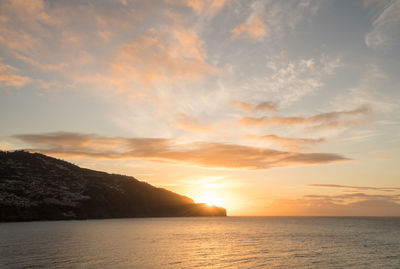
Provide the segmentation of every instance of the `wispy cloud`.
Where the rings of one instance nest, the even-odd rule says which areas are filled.
[[[251,6],[252,12],[245,22],[236,26],[235,28],[231,30],[232,36],[235,39],[240,38],[244,38],[249,39],[254,41],[262,38],[268,34],[268,28],[266,24],[263,20],[263,15],[264,5],[260,2],[255,1]]]
[[[388,187],[375,187],[355,186],[344,185],[330,184],[309,184],[306,186],[325,188],[343,189],[360,190],[367,190],[380,191],[391,192],[396,191],[400,191],[400,188]]]
[[[33,0],[28,3],[24,1],[13,0],[0,2],[0,45],[6,54],[33,67],[35,76],[42,77],[51,73],[53,79],[69,85],[90,84],[99,87],[105,88],[104,80],[111,84],[115,83],[118,79],[109,74],[108,64],[115,50],[123,43],[138,37],[137,22],[151,16],[155,12],[164,7],[160,1],[159,6],[155,6],[155,1],[148,1],[132,6],[132,3],[126,2],[127,6],[114,2],[95,5],[85,2],[75,5],[70,2],[52,2],[37,0]],[[90,54],[96,50],[96,56]],[[146,29],[151,28],[151,23]],[[112,44],[108,43],[113,40]]]
[[[212,17],[213,16],[221,10],[224,6],[230,2],[232,1],[230,0],[167,0],[165,1],[173,4],[184,5],[191,8],[193,11],[199,15],[205,13],[208,17]]]
[[[261,18],[251,18],[244,23],[237,26],[233,29],[232,28],[231,32],[234,38],[248,38],[252,40],[256,40],[261,38],[265,36],[267,32],[267,27],[265,23],[263,22]]]
[[[144,85],[149,86],[155,83],[167,83],[178,80],[198,80],[208,75],[217,74],[219,69],[207,63],[205,50],[202,42],[196,33],[181,26],[176,25],[171,27],[166,27],[161,30],[152,29],[146,32],[132,41],[128,42],[121,46],[115,59],[111,65],[115,77],[120,81],[128,81],[137,80],[141,81]]]
[[[10,86],[17,87],[21,87],[28,83],[31,79],[29,77],[18,75],[18,70],[15,68],[9,65],[2,63],[2,59],[0,57],[0,85]]]
[[[3,2],[2,7],[4,9],[16,16],[20,19],[26,22],[32,23],[36,23],[55,24],[59,23],[60,19],[59,17],[54,16],[48,12],[48,7],[44,1],[40,0],[34,0],[27,2],[16,0],[12,0],[10,1]],[[34,25],[30,25],[31,27]]]
[[[176,125],[177,127],[188,131],[201,132],[210,132],[212,128],[207,127],[205,123],[201,121],[197,118],[190,116],[184,113],[180,113],[178,118],[176,121]]]
[[[138,158],[161,162],[172,162],[214,168],[234,168],[257,169],[267,169],[275,167],[306,165],[319,165],[350,160],[342,156],[336,154],[326,153],[303,153],[282,151],[231,144],[212,142],[200,142],[182,143],[173,139],[149,138],[111,138],[88,134],[70,133],[49,133],[45,134],[32,134],[16,135],[15,137],[33,146],[31,150],[59,156],[74,157],[82,157],[116,159],[123,158]]]
[[[265,1],[255,0],[251,5],[246,1],[238,2],[240,11],[244,14],[249,13],[242,24],[240,24],[231,30],[233,38],[245,38],[252,41],[260,41],[266,38],[280,40],[284,35],[292,33],[300,22],[311,21],[311,19],[317,12],[321,4],[321,1],[308,0],[302,0],[293,2],[289,1]]]
[[[294,150],[300,150],[309,149],[310,144],[311,145],[315,145],[323,142],[326,140],[323,138],[316,139],[308,138],[293,138],[283,137],[275,135],[264,135],[260,136],[256,135],[248,134],[244,137],[259,140],[266,140],[279,143],[282,148],[284,148]]]
[[[392,1],[388,1],[380,13],[372,23],[372,29],[365,37],[365,42],[368,46],[372,48],[376,48],[386,46],[390,46],[398,43],[400,34],[400,0],[394,0]]]
[[[279,59],[270,60],[267,64],[267,68],[265,75],[252,78],[247,81],[243,88],[247,90],[251,91],[253,99],[256,92],[256,98],[265,98],[266,95],[270,96],[269,99],[279,104],[281,108],[288,107],[302,99],[304,97],[314,93],[324,86],[324,79],[328,76],[332,75],[336,69],[340,66],[340,60],[338,57],[332,58],[322,55],[318,60],[313,58],[296,60],[286,60],[278,58]]]
[[[374,64],[364,68],[364,73],[361,79],[356,85],[345,92],[337,96],[334,102],[335,107],[345,107],[343,108],[353,107],[358,104],[365,104],[372,108],[375,112],[393,114],[394,110],[397,106],[395,101],[390,94],[390,89],[394,87],[390,84],[390,79],[379,66]]]
[[[365,116],[371,114],[371,109],[367,107],[360,107],[353,110],[343,111],[339,111],[317,114],[313,116],[307,117],[271,117],[267,116],[261,117],[242,117],[239,121],[240,124],[245,125],[263,126],[278,125],[291,125],[306,124],[314,128],[331,128],[347,126],[363,123],[367,120]]]
[[[272,102],[263,102],[256,104],[251,104],[241,101],[232,101],[230,104],[243,110],[249,112],[253,112],[262,111],[266,110],[275,112],[276,111],[278,110],[278,105]]]
[[[8,48],[11,53],[15,55],[24,55],[26,58],[29,55],[36,55],[43,50],[43,41],[49,33],[47,28],[53,29],[61,23],[62,17],[52,13],[44,1],[38,0],[33,0],[28,2],[13,0],[11,1],[2,1],[0,4],[0,44]]]

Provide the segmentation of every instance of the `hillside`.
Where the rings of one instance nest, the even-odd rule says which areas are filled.
[[[102,172],[81,168],[70,163],[37,153],[31,153],[23,151],[7,152],[0,151],[0,221],[20,221],[43,220],[114,218],[145,217],[199,216],[226,216],[226,209],[217,207],[210,207],[203,204],[195,204],[192,199],[172,192],[165,189],[155,187],[132,177]]]

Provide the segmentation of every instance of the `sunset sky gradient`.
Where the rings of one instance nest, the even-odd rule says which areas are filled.
[[[400,0],[318,0],[281,1],[263,0],[152,0],[88,1],[0,0],[0,150],[28,149],[67,160],[87,168],[129,175],[157,186],[163,187],[198,200],[210,193],[233,215],[400,215]]]

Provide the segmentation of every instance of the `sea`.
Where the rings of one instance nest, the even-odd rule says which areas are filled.
[[[31,222],[9,223],[0,223],[0,268],[189,268],[400,268],[400,218],[348,217],[195,217],[191,218],[158,218]]]

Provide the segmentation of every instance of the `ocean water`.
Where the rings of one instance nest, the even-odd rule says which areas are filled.
[[[246,217],[198,217],[196,218],[155,218],[44,222],[0,223],[0,268],[400,268],[400,218],[379,218],[271,217],[250,218]]]

